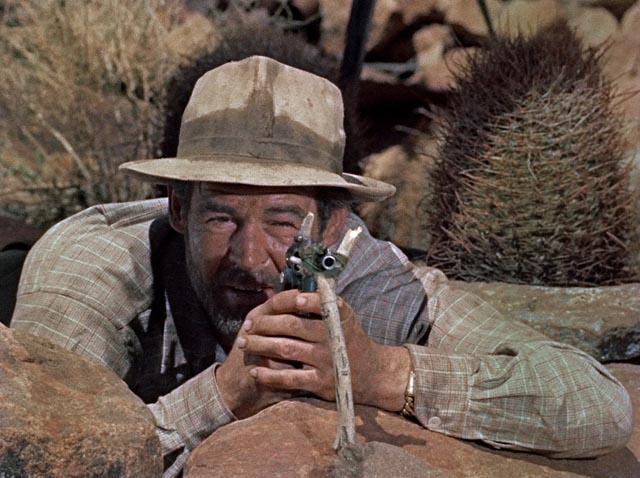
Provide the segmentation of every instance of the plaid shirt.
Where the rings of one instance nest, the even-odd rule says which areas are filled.
[[[557,457],[581,457],[597,455],[624,445],[631,434],[631,404],[627,391],[603,366],[578,349],[552,341],[520,322],[505,320],[489,305],[470,294],[453,289],[439,270],[414,267],[393,244],[373,239],[367,232],[358,239],[347,267],[338,279],[337,290],[353,307],[366,332],[375,342],[408,347],[416,375],[416,414],[422,426],[460,438],[481,440],[496,447],[534,451]],[[164,476],[177,476],[189,452],[216,429],[236,419],[222,401],[214,376],[215,368],[226,356],[205,323],[195,323],[175,317],[163,292],[158,292],[151,259],[150,228],[153,220],[167,215],[166,199],[92,207],[54,226],[31,250],[22,275],[12,327],[38,335],[113,369],[148,405],[156,419],[163,453],[170,464]],[[363,224],[355,215],[351,215],[346,228]]]

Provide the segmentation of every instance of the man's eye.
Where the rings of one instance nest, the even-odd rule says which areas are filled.
[[[272,225],[277,227],[297,229],[299,228],[297,225],[292,222],[286,221],[274,221],[273,220]]]
[[[214,223],[224,223],[231,222],[231,218],[228,216],[212,216],[207,219],[207,222]]]

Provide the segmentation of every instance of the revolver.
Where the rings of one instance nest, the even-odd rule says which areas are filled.
[[[281,282],[284,290],[296,288],[304,292],[313,292],[317,290],[317,281],[315,277],[319,274],[328,277],[336,277],[343,269],[347,261],[345,256],[333,252],[324,244],[311,239],[310,233],[314,218],[312,213],[309,213],[303,222],[292,244],[287,250],[285,258],[285,266],[281,275]]]

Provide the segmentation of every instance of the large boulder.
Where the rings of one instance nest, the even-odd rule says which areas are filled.
[[[113,372],[39,338],[13,331],[0,324],[0,478],[74,478],[149,478],[162,475],[163,463],[153,417],[147,408]]]
[[[276,476],[306,478],[317,478],[329,476],[336,459],[332,446],[336,431],[336,419],[335,404],[311,399],[303,399],[280,403],[248,419],[236,422],[216,431],[193,452],[188,461],[185,478],[209,478],[239,476],[246,478]],[[637,478],[640,474],[640,427],[637,422],[632,440],[627,447],[596,459],[580,460],[555,460],[532,454],[500,451],[472,442],[460,440],[427,430],[415,423],[396,415],[365,406],[356,406],[358,441],[370,443],[387,443],[401,448],[424,462],[424,476],[445,476],[461,478]],[[616,364],[610,368],[625,384],[633,395],[636,414],[640,411],[640,366]],[[404,476],[400,474],[383,475],[378,476]]]
[[[633,283],[615,286],[580,288],[582,287],[554,287],[521,285],[502,283],[472,283],[452,281],[453,287],[476,294],[499,310],[508,319],[521,321],[552,338],[575,346],[604,362],[625,360],[640,357],[640,283]]]

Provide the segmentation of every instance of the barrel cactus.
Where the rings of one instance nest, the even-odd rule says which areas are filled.
[[[429,205],[429,222],[433,239],[428,255],[429,261],[456,279],[552,285],[588,285],[621,283],[635,278],[632,249],[636,221],[635,200],[628,186],[628,174],[624,159],[623,124],[612,108],[613,90],[600,71],[600,51],[584,48],[567,24],[560,22],[531,37],[518,36],[493,40],[488,47],[471,59],[457,77],[457,88],[441,120],[439,156],[431,177],[434,192]]]

